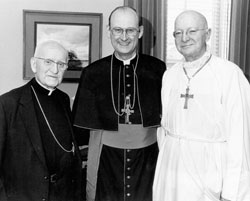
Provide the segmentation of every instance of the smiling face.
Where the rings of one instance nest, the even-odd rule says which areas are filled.
[[[67,57],[68,53],[59,43],[54,42],[51,42],[43,44],[36,50],[35,55],[31,60],[31,68],[34,73],[36,78],[38,82],[48,89],[53,89],[59,85],[62,81],[65,70],[60,69],[56,63],[52,63],[52,65],[47,65],[45,60],[44,59],[48,59],[53,61],[56,62],[60,62],[67,63],[68,55]],[[38,59],[38,58],[42,58],[42,59]]]
[[[177,50],[183,55],[187,62],[188,61],[193,61],[198,59],[205,53],[206,49],[206,43],[209,39],[211,34],[211,30],[207,28],[207,22],[204,16],[203,17],[200,13],[193,11],[186,11],[181,14],[176,18],[175,25],[175,32],[179,32],[183,33],[178,37],[175,37],[175,42]],[[196,30],[196,31],[190,34],[189,34],[188,30]]]
[[[108,28],[109,34],[113,48],[115,49],[115,54],[119,57],[124,60],[131,58],[136,52],[137,47],[139,38],[141,38],[143,34],[143,27],[141,26],[139,27],[138,17],[135,11],[129,8],[121,9],[115,10],[110,19],[110,24]],[[114,35],[111,30],[115,28],[128,29],[134,29],[138,30],[134,36],[130,35],[125,31],[120,35]]]

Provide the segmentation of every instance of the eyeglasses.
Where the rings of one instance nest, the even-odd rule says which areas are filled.
[[[111,29],[111,33],[115,36],[120,36],[124,34],[124,32],[125,32],[127,36],[132,37],[134,37],[139,31],[139,29],[135,28],[130,28],[124,29],[119,27],[115,27]]]
[[[185,32],[187,36],[194,36],[196,35],[198,31],[207,30],[207,28],[203,29],[202,29],[188,28],[190,29],[185,30],[187,31],[179,30],[173,32],[173,36],[178,39],[182,37],[184,33]]]
[[[48,67],[52,67],[53,64],[57,64],[56,65],[61,71],[62,69],[62,71],[67,69],[68,67],[69,66],[65,63],[60,61],[57,62],[50,59],[43,58],[39,57],[33,57],[37,59],[43,60],[44,65]]]

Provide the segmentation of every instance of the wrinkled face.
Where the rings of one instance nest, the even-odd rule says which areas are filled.
[[[45,47],[40,51],[38,55],[37,55],[31,59],[31,66],[32,70],[34,73],[37,80],[45,87],[49,89],[53,89],[59,85],[62,81],[64,73],[66,69],[60,68],[63,62],[65,65],[67,62],[67,51],[58,46],[54,46],[52,47]]]
[[[139,38],[141,38],[143,34],[143,26],[139,27],[138,24],[138,20],[137,16],[135,12],[131,10],[117,10],[117,11],[113,13],[111,17],[109,30],[109,34],[113,48],[114,48],[117,55],[123,59],[128,59],[132,57],[136,52],[137,47]]]
[[[181,15],[176,19],[175,26],[174,37],[175,35],[175,42],[177,50],[185,57],[186,61],[193,61],[198,59],[205,53],[206,49],[206,43],[209,39],[210,38],[211,30],[207,28],[207,24],[204,18],[197,14],[192,12],[190,13],[185,13]]]

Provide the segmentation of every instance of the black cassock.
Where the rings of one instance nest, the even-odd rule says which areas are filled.
[[[156,127],[160,125],[161,102],[160,98],[162,76],[166,68],[165,63],[153,57],[141,54],[130,61],[130,65],[124,65],[122,61],[110,56],[104,58],[92,64],[84,69],[82,73],[73,108],[74,119],[74,123],[77,128],[84,128],[77,131],[78,139],[82,139],[80,135],[89,129],[111,131],[118,131],[118,124],[138,125],[142,124],[144,128]],[[146,147],[133,149],[112,147],[104,144],[102,147],[97,177],[96,201],[122,201],[126,200],[137,201],[152,201],[152,187],[155,168],[158,152],[157,142],[155,142]],[[125,107],[126,97],[129,97],[131,107],[129,115],[126,115]],[[138,59],[138,65],[136,64]],[[86,142],[81,143],[86,144]]]
[[[47,166],[50,175],[53,175],[54,183],[52,180],[49,190],[50,191],[49,196],[50,200],[63,200],[67,201],[76,199],[76,187],[74,183],[71,183],[76,179],[75,177],[77,168],[76,157],[72,151],[73,144],[74,138],[73,140],[72,130],[70,122],[71,122],[69,102],[68,96],[62,96],[62,94],[57,88],[49,95],[49,91],[38,84],[34,78],[31,82],[34,91],[33,96],[34,103],[36,115],[39,123],[40,134],[41,138]],[[66,178],[64,182],[60,183],[62,177]],[[60,185],[64,186],[64,191],[60,190]],[[77,148],[75,144],[73,148]],[[51,130],[49,129],[48,124],[49,124]],[[43,116],[42,110],[45,114]],[[47,119],[48,123],[46,123]]]

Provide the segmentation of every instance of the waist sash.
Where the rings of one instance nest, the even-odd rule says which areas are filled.
[[[156,127],[146,128],[145,128],[140,124],[131,124],[133,125],[125,124],[119,124],[118,129],[118,131],[108,131],[104,130],[102,136],[102,143],[109,146],[118,148],[127,149],[133,149],[142,148],[150,145],[156,142],[157,139],[156,134]]]
[[[204,139],[195,138],[184,136],[179,135],[170,133],[170,132],[166,130],[165,134],[166,134],[171,137],[183,140],[198,142],[209,143],[225,143],[228,141],[225,139],[220,139],[216,140]]]

